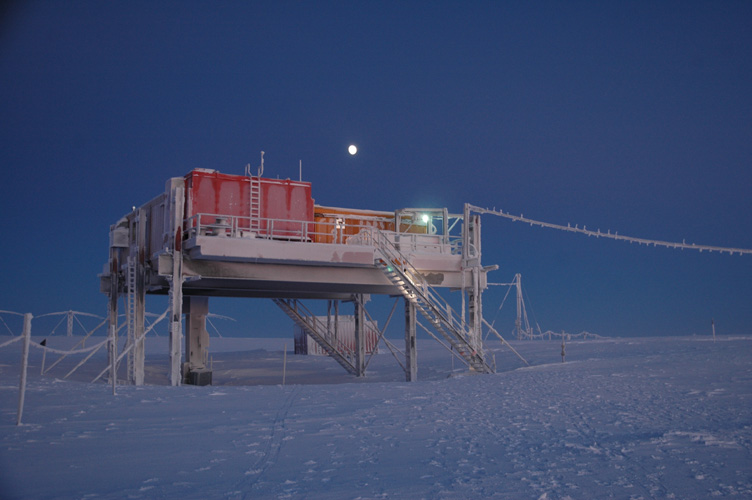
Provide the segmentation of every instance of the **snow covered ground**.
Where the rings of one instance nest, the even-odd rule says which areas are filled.
[[[119,386],[115,397],[105,383],[88,383],[105,365],[100,353],[66,381],[62,376],[82,358],[67,360],[40,377],[41,351],[33,348],[23,426],[16,426],[20,342],[0,350],[0,497],[4,499],[87,498],[406,498],[507,498],[511,499],[668,498],[684,499],[721,497],[752,498],[752,337],[708,339],[699,337],[592,340],[568,343],[565,364],[557,342],[524,342],[512,343],[532,364],[528,368],[497,343],[493,345],[500,373],[474,376],[453,373],[448,352],[431,340],[419,341],[419,383],[405,383],[399,366],[385,349],[373,358],[367,378],[355,380],[330,359],[288,355],[287,385],[282,386],[282,347],[292,350],[291,339],[212,339],[214,385],[209,387],[167,387],[166,338],[149,339],[146,387]],[[62,347],[72,339],[59,338],[53,346]]]

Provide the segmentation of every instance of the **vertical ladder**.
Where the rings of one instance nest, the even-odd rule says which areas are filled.
[[[249,199],[250,207],[249,215],[250,219],[250,230],[254,232],[258,233],[261,228],[260,218],[261,210],[261,177],[250,176],[250,195]]]
[[[345,370],[354,375],[358,374],[356,357],[356,353],[330,331],[325,322],[321,321],[298,301],[295,299],[271,299],[326,352],[340,364]]]
[[[127,332],[126,349],[135,343],[136,317],[135,311],[136,303],[136,255],[131,255],[127,258],[126,277],[126,285],[127,289],[126,300],[126,314]],[[128,352],[127,357],[127,380],[132,383],[135,379],[135,359],[132,347]]]
[[[422,276],[409,262],[406,256],[400,252],[394,244],[379,230],[375,238],[377,250],[377,256],[375,264],[395,286],[406,299],[415,304],[416,308],[430,323],[433,328],[452,345],[453,349],[458,352],[472,370],[484,373],[491,373],[495,370],[485,359],[485,355],[466,322],[453,311],[450,304],[433,291],[431,286],[424,280]]]

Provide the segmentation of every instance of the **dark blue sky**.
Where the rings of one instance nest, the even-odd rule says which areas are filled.
[[[107,258],[108,227],[122,215],[163,191],[165,181],[199,166],[242,175],[246,162],[256,166],[264,149],[267,176],[297,177],[301,158],[304,179],[312,182],[317,204],[385,210],[431,205],[461,212],[464,201],[551,222],[577,224],[641,237],[752,249],[752,2],[33,2],[5,7],[0,27],[0,159],[3,181],[0,185],[0,309],[39,314],[69,308],[103,314],[106,304],[96,278]],[[520,272],[542,330],[591,331],[607,336],[709,334],[712,317],[720,334],[752,333],[752,258],[643,247],[533,227],[483,216],[484,262],[501,266],[491,279],[501,282]],[[244,319],[253,335],[293,329],[288,320],[264,301],[217,301],[212,310]],[[492,319],[501,299],[499,289],[486,295],[486,316]],[[346,154],[350,142],[361,148],[357,157]],[[511,315],[500,330],[512,330]]]

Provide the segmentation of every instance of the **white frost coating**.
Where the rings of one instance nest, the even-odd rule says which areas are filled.
[[[17,414],[17,420],[16,425],[21,425],[24,406],[27,381],[27,374],[29,349],[31,334],[31,322],[33,317],[31,313],[26,313],[24,316],[23,337],[24,341],[21,365],[21,369],[19,393],[19,400]]]
[[[752,337],[718,337],[716,344],[708,333],[706,337],[613,339],[568,342],[566,363],[560,363],[559,341],[509,341],[535,368],[529,369],[500,342],[490,342],[500,373],[483,376],[451,374],[450,354],[431,339],[419,340],[420,382],[404,384],[404,373],[388,353],[375,355],[366,378],[356,382],[329,358],[288,355],[287,386],[280,387],[284,339],[211,339],[215,344],[214,387],[170,387],[167,366],[168,348],[163,338],[147,338],[149,355],[146,386],[118,386],[118,397],[111,396],[105,385],[87,383],[108,359],[102,350],[76,374],[76,381],[58,380],[63,368],[44,377],[30,369],[23,427],[13,425],[17,392],[4,387],[0,391],[0,440],[3,444],[2,498],[294,498],[585,498],[752,498],[752,474],[749,469],[752,411],[749,404]],[[17,348],[0,350],[0,380],[16,379],[20,367]],[[33,350],[31,366],[42,356]],[[268,385],[247,386],[249,381]]]
[[[18,341],[22,340],[24,338],[21,336],[17,337],[15,337],[1,344],[0,343],[0,348],[2,348]]]
[[[108,339],[89,347],[85,348],[68,350],[64,350],[52,348],[35,343],[31,344],[33,347],[49,352],[51,352],[63,355],[80,354],[90,352],[98,349],[108,342]]]
[[[678,249],[688,249],[702,251],[726,253],[732,255],[736,253],[740,255],[745,254],[752,254],[752,249],[747,249],[691,244],[658,240],[653,240],[620,235],[617,233],[606,232],[587,230],[585,225],[581,229],[576,225],[572,228],[570,224],[566,226],[538,221],[524,217],[522,214],[518,216],[498,210],[492,210],[474,206],[470,206],[471,210],[477,213],[494,215],[521,222],[527,223],[538,226],[583,234],[590,236],[600,237],[626,241],[634,243]]]

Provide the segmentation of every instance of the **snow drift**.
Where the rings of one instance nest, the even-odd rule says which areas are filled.
[[[214,387],[166,387],[166,339],[150,339],[146,387],[120,386],[114,397],[105,383],[87,383],[107,360],[94,358],[70,379],[62,380],[65,362],[51,374],[39,376],[40,352],[33,351],[23,426],[15,426],[20,352],[16,347],[0,350],[0,496],[11,499],[80,498],[511,498],[668,498],[751,497],[752,489],[752,338],[641,338],[574,342],[567,345],[567,363],[561,363],[560,345],[554,342],[517,342],[513,344],[533,365],[523,368],[515,356],[498,344],[494,350],[500,374],[471,376],[453,369],[449,354],[434,342],[419,342],[419,383],[405,383],[400,369],[388,352],[375,355],[365,379],[349,377],[331,358],[288,356],[287,386],[281,386],[284,339],[212,339]]]

